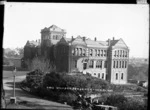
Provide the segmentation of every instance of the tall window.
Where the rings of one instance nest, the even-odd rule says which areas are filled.
[[[114,51],[114,55],[116,58],[116,51]]]
[[[92,48],[91,50],[90,48],[90,56],[92,56],[93,52]]]
[[[113,68],[115,68],[115,61],[113,61]]]
[[[72,49],[72,55],[75,55],[75,49]]]
[[[76,47],[75,49],[75,54],[77,57],[77,51],[78,51]]]
[[[104,79],[104,73],[102,73],[102,79]]]
[[[118,68],[118,61],[116,61],[116,68]]]
[[[97,50],[95,48],[95,56],[97,56]]]
[[[124,49],[123,51],[123,58],[124,56]]]
[[[125,61],[125,68],[127,68],[127,61]]]
[[[93,68],[94,61],[92,60],[90,60],[89,68]]]
[[[103,56],[103,50],[101,50],[101,56]]]
[[[100,56],[100,50],[98,50],[98,56]]]
[[[80,51],[79,56],[82,56],[82,48],[79,48]]]
[[[120,67],[118,68],[121,68],[121,60],[120,63]]]
[[[102,68],[102,61],[100,61],[100,68]]]
[[[96,68],[100,68],[100,61],[97,61],[96,64]]]
[[[122,68],[124,68],[124,61],[122,61]]]
[[[125,57],[127,57],[127,50],[126,53]]]
[[[118,80],[118,73],[116,73],[116,80]]]
[[[123,79],[123,72],[121,75],[121,79]]]
[[[86,52],[84,48],[83,50],[83,54],[82,52],[83,55],[84,57]]]
[[[106,50],[104,50],[104,56],[106,56]]]
[[[118,55],[117,55],[119,58],[119,49],[118,51]]]
[[[75,60],[75,68],[77,68],[77,60]]]

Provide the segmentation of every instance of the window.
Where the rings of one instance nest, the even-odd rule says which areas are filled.
[[[75,68],[77,68],[77,60],[75,60]]]
[[[84,57],[86,52],[85,50],[86,49],[81,50],[83,51],[82,54]]]
[[[127,68],[127,61],[125,61],[125,68]]]
[[[72,55],[75,55],[75,49],[72,49]]]
[[[124,56],[124,49],[123,51],[123,58]]]
[[[127,57],[127,50],[126,53],[125,57]]]
[[[93,74],[96,75],[96,73]]]
[[[115,62],[114,60],[113,67],[114,69],[115,67]]]
[[[79,48],[79,56],[82,56],[82,48]]]
[[[97,56],[97,50],[95,48],[95,56]]]
[[[104,79],[104,73],[102,73],[102,79]]]
[[[121,75],[121,79],[123,80],[123,72]]]
[[[119,58],[119,49],[118,51],[118,55],[117,55]]]
[[[122,57],[122,50],[120,50],[120,57]]]
[[[75,50],[75,55],[79,54],[77,53],[78,49],[76,47]]]
[[[122,68],[124,68],[124,61],[122,61]]]
[[[101,56],[103,56],[103,50],[101,50]]]
[[[121,60],[120,63],[120,67],[118,68],[121,68]]]
[[[104,56],[106,56],[106,50],[104,50]]]
[[[96,68],[100,68],[100,61],[97,61],[96,64]]]
[[[93,52],[92,48],[91,50],[90,48],[90,56],[92,56]]]
[[[116,73],[116,80],[118,80],[118,73]]]
[[[100,68],[102,68],[102,61],[100,61]]]
[[[114,51],[114,55],[116,58],[116,51]]]
[[[118,61],[115,63],[117,63],[116,66],[117,69],[118,67]]]
[[[100,78],[100,73],[98,73],[98,77]]]
[[[104,67],[107,68],[107,61],[105,61]]]
[[[98,56],[100,56],[100,50],[98,50]]]
[[[95,61],[91,60],[89,66],[89,68],[93,68],[93,64],[94,62]]]

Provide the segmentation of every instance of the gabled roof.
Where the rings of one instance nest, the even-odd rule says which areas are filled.
[[[27,41],[26,46],[39,46],[40,44],[40,42],[34,41]]]
[[[103,41],[96,41],[88,39],[85,40],[85,41],[88,47],[98,47],[107,46],[107,42]]]
[[[62,29],[59,27],[55,25],[51,25],[51,26],[47,28],[46,26],[45,28],[41,30],[41,32],[46,31],[51,31],[54,32],[52,31],[62,32],[66,33],[66,30]]]
[[[110,44],[111,46],[115,46],[124,47],[128,48],[128,47],[123,40],[123,39],[120,38],[119,40],[112,40]]]

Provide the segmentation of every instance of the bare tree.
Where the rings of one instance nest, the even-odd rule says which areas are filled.
[[[43,72],[45,73],[55,71],[56,69],[55,65],[50,62],[50,60],[42,58],[39,58],[37,57],[32,60],[31,68],[32,70],[39,69]]]

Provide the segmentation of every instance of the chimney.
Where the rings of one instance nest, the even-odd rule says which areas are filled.
[[[114,40],[115,40],[114,36],[113,39]]]
[[[108,46],[110,46],[110,39],[108,39],[108,40],[107,43],[108,41]]]
[[[97,41],[97,40],[96,36],[94,40]]]
[[[85,41],[86,37],[83,37],[83,41]]]

